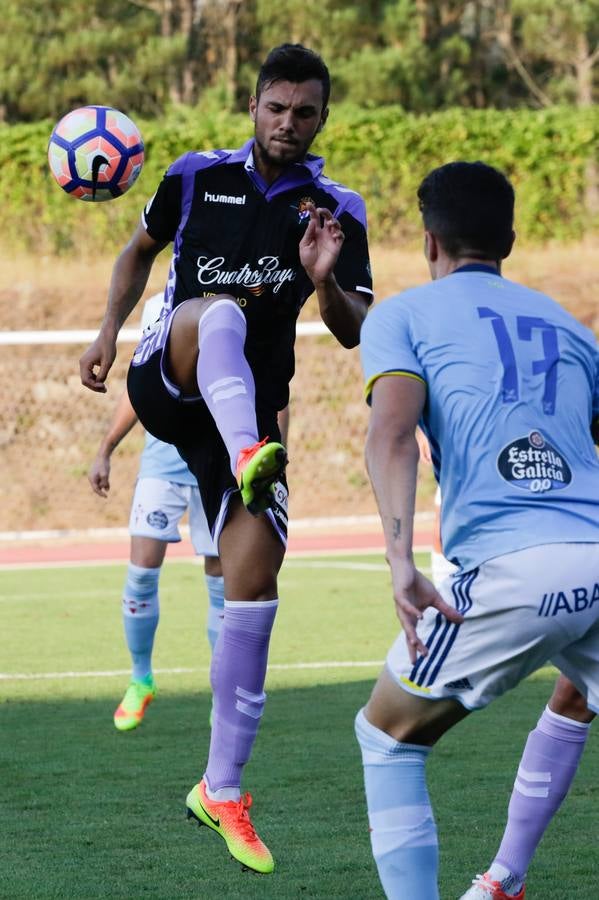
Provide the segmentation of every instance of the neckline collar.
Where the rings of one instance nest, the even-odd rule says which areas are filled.
[[[470,263],[459,267],[449,274],[469,272],[481,272],[501,277],[501,273],[496,268],[480,263]]]
[[[226,162],[233,163],[242,163],[248,172],[259,174],[256,168],[254,158],[254,145],[255,141],[253,136],[240,147],[232,152]],[[284,170],[279,178],[284,178],[287,174],[301,170],[307,170],[310,176],[314,178],[321,174],[324,167],[324,159],[311,153],[307,153],[303,160],[291,164],[287,170]]]

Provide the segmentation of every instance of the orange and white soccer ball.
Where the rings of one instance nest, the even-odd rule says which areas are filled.
[[[119,197],[131,188],[141,172],[144,160],[144,144],[140,133],[134,122],[121,111],[105,106],[87,106],[70,111],[56,125],[50,138],[48,149],[48,157],[51,173],[59,185],[71,196],[88,201],[104,201]]]

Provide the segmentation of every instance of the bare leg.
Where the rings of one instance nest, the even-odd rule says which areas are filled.
[[[278,596],[277,585],[277,576],[284,557],[285,549],[266,516],[255,517],[250,515],[237,498],[231,498],[230,513],[220,537],[219,550],[225,582],[225,596],[231,600],[272,600]]]
[[[207,576],[216,577],[222,577],[222,565],[219,556],[206,556],[204,559],[204,571]]]
[[[432,701],[415,696],[399,688],[385,668],[379,677],[364,711],[367,720],[376,727],[389,735],[396,741],[432,746],[441,736],[470,713],[459,702],[450,698]]]
[[[147,568],[160,568],[163,563],[167,547],[167,542],[150,537],[136,536],[132,536],[130,543],[130,560],[134,565]]]
[[[215,297],[190,299],[176,309],[171,326],[167,351],[167,362],[170,376],[174,382],[181,390],[184,395],[191,396],[197,395],[199,390],[197,380],[198,342],[198,328],[201,317],[217,299],[234,299],[228,295],[218,295]]]
[[[554,690],[548,704],[549,708],[555,713],[581,723],[591,723],[596,714],[589,709],[585,699],[571,681],[565,676],[560,674],[554,687]]]

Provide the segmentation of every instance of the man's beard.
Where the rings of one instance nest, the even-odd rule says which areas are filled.
[[[304,159],[309,146],[300,146],[299,144],[294,148],[295,152],[290,156],[286,154],[284,157],[279,157],[273,156],[260,140],[256,136],[255,144],[259,152],[262,162],[268,165],[277,166],[284,166],[291,165]]]

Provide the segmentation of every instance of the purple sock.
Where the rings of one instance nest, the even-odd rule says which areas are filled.
[[[547,707],[539,720],[535,729],[530,733],[521,759],[508,810],[508,821],[501,845],[494,862],[504,866],[524,881],[529,864],[546,828],[561,804],[568,791],[575,774],[588,736],[589,726],[554,713]]]
[[[199,352],[197,366],[197,378],[200,391],[216,424],[230,456],[232,472],[236,473],[237,458],[240,450],[257,442],[258,438],[255,405],[255,387],[254,378],[244,353],[244,347],[247,329],[245,317],[233,301],[223,300],[214,303],[201,318],[198,331]]]
[[[209,756],[205,776],[209,788],[213,792],[225,787],[240,787],[243,767],[249,760],[260,722],[266,698],[264,690],[269,642],[279,600],[250,602],[225,600],[224,617],[212,660],[211,671],[211,682],[213,694],[213,717]]]

